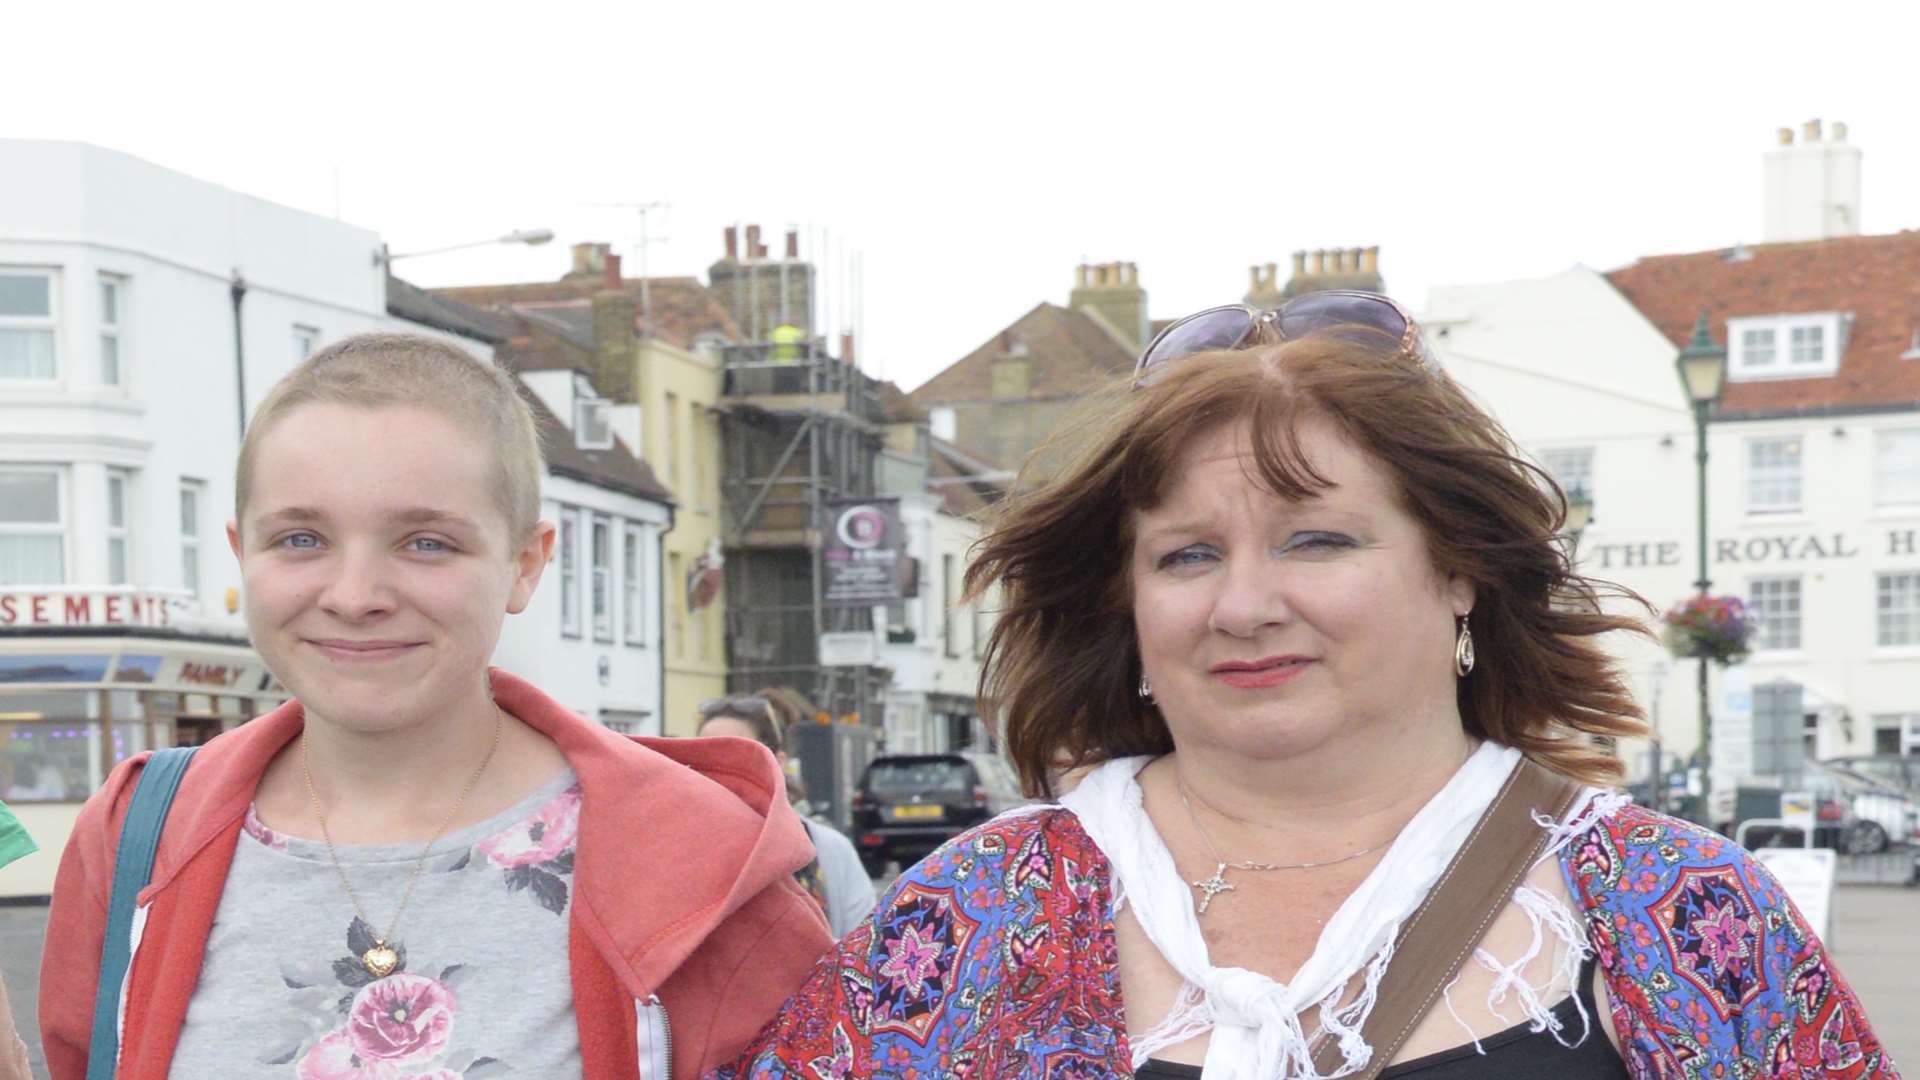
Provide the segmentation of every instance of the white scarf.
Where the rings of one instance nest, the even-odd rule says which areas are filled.
[[[1148,938],[1187,984],[1169,1017],[1133,1044],[1136,1068],[1155,1049],[1213,1030],[1202,1074],[1208,1080],[1325,1080],[1363,1070],[1373,1053],[1359,1032],[1372,1008],[1400,925],[1424,899],[1522,756],[1518,751],[1486,741],[1405,827],[1380,862],[1326,923],[1313,953],[1288,984],[1242,968],[1212,966],[1198,922],[1192,892],[1144,809],[1136,774],[1152,759],[1139,757],[1111,760],[1086,776],[1076,788],[1061,799],[1112,866],[1115,913],[1127,902]],[[1298,1013],[1317,1005],[1321,1028],[1337,1039],[1345,1063],[1328,1075],[1315,1071],[1310,1046],[1311,1032],[1302,1031]],[[1339,1000],[1352,977],[1364,971],[1364,990],[1343,1008]]]

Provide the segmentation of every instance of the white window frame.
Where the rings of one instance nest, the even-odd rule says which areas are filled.
[[[588,541],[590,586],[589,591],[593,639],[598,642],[614,642],[613,587],[612,549],[614,532],[611,517],[601,514],[593,514],[589,528]]]
[[[645,563],[644,533],[636,523],[626,521],[622,528],[622,588],[624,641],[629,646],[646,647],[646,624],[644,579],[642,567]]]
[[[1727,377],[1735,381],[1831,376],[1837,373],[1841,356],[1845,349],[1850,317],[1838,311],[1732,318],[1727,321],[1727,338],[1729,350]],[[1818,331],[1821,345],[1818,355],[1810,360],[1802,357],[1796,338]],[[1752,348],[1748,334],[1771,333],[1771,348],[1765,352]]]
[[[107,571],[108,583],[112,585],[131,585],[136,574],[131,539],[135,499],[133,470],[111,466],[106,473],[106,511]],[[120,565],[115,569],[116,553]]]
[[[310,325],[297,323],[292,325],[291,336],[293,344],[293,359],[296,364],[313,354],[320,347],[321,329]]]
[[[202,595],[201,556],[201,537],[204,514],[206,485],[204,481],[190,478],[182,478],[179,487],[179,517],[182,587],[198,600]]]
[[[124,327],[126,320],[127,278],[123,275],[102,272],[98,277],[100,309],[99,316],[99,380],[101,385],[123,390],[128,387],[127,360],[125,349]],[[111,345],[113,378],[108,377],[108,355]],[[107,309],[106,297],[110,292],[113,298],[111,318]]]
[[[1795,653],[1802,650],[1804,639],[1806,594],[1803,575],[1769,575],[1749,578],[1747,586],[1748,607],[1759,617],[1753,642],[1754,653]],[[1781,586],[1784,593],[1788,585],[1792,586],[1791,641],[1781,640],[1788,636],[1783,632],[1776,632],[1776,618],[1784,622],[1788,615],[1769,611],[1769,606],[1759,595],[1764,587]]]
[[[1889,429],[1876,430],[1874,444],[1874,499],[1876,508],[1905,508],[1920,509],[1920,428]],[[1897,460],[1894,452],[1895,440],[1906,441],[1905,460]]]
[[[57,269],[20,266],[0,266],[0,273],[8,276],[39,277],[48,280],[48,313],[45,317],[0,315],[0,330],[44,330],[50,332],[53,343],[53,372],[45,377],[20,376],[14,377],[0,376],[0,384],[14,387],[31,386],[49,386],[60,381],[62,369],[62,336],[59,324],[62,300],[60,275]]]
[[[56,522],[50,523],[0,522],[0,532],[9,535],[55,536],[60,539],[59,580],[48,582],[20,582],[0,587],[24,587],[65,585],[69,576],[70,558],[70,544],[68,540],[69,511],[65,469],[61,468],[29,465],[0,464],[0,473],[50,476],[54,483]]]
[[[1570,499],[1578,490],[1591,500],[1594,494],[1593,478],[1595,447],[1591,445],[1544,447],[1539,453],[1539,462]]]
[[[956,561],[954,554],[950,552],[940,553],[942,618],[941,635],[943,656],[956,659],[960,654],[957,643],[957,621],[954,606],[955,567]]]
[[[1875,575],[1875,639],[1877,647],[1892,648],[1920,646],[1920,570],[1880,572]]]
[[[577,638],[582,637],[579,564],[580,558],[580,511],[575,507],[561,506],[558,562],[559,564],[561,600],[561,633],[563,637]]]
[[[1787,514],[1801,512],[1804,503],[1805,441],[1799,434],[1750,437],[1746,442],[1746,512],[1751,515]],[[1789,485],[1786,466],[1776,462],[1761,463],[1756,460],[1763,450],[1791,446],[1793,463]]]

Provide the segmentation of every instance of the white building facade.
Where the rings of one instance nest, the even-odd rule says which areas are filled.
[[[674,500],[614,431],[623,416],[637,430],[637,410],[599,400],[585,374],[570,370],[522,371],[519,376],[536,401],[550,464],[542,493],[542,515],[558,525],[554,555],[528,609],[506,622],[495,657],[496,664],[529,679],[568,708],[626,734],[663,735],[664,688],[662,538],[673,525]]]
[[[880,662],[893,670],[885,707],[885,748],[887,753],[935,753],[964,748],[986,749],[990,736],[981,718],[975,695],[991,621],[985,605],[961,602],[968,551],[981,534],[978,522],[948,512],[939,494],[903,494],[899,506],[909,554],[919,565],[918,594],[893,608],[876,626],[886,626]]]
[[[146,748],[198,743],[279,703],[285,696],[249,645],[240,615],[240,577],[223,532],[234,502],[233,471],[244,419],[279,378],[313,350],[352,333],[401,328],[444,337],[491,362],[491,337],[459,312],[389,278],[373,231],[252,198],[112,151],[74,143],[0,140],[0,171],[8,187],[0,206],[0,797],[18,813],[43,850],[0,871],[0,896],[45,895],[77,810],[117,761]],[[613,655],[613,667],[652,672],[587,693],[554,665],[548,646],[516,631],[503,638],[496,661],[513,670],[561,681],[561,700],[585,713],[637,724],[625,711],[658,713],[657,662]],[[652,502],[618,518],[646,525],[636,555],[657,596],[657,534],[667,508]],[[628,505],[570,487],[571,478],[554,477],[549,499],[592,515]],[[590,567],[591,515],[576,535]]]
[[[1804,704],[1803,746],[1810,759],[1883,753],[1920,754],[1920,299],[1920,236],[1897,234],[1646,259],[1607,276],[1580,268],[1542,280],[1434,289],[1425,320],[1450,370],[1563,485],[1589,495],[1595,517],[1578,542],[1582,572],[1625,585],[1662,610],[1690,596],[1699,573],[1693,422],[1674,363],[1696,313],[1706,311],[1714,341],[1730,345],[1727,383],[1708,428],[1707,571],[1713,594],[1741,596],[1757,619],[1755,651],[1745,663],[1711,673],[1714,789],[1724,793],[1752,774],[1752,688],[1784,679],[1800,686]],[[1697,660],[1673,660],[1657,642],[1624,637],[1611,642],[1664,744],[1670,772],[1698,746]],[[1644,746],[1622,746],[1631,779],[1646,775],[1652,762]]]

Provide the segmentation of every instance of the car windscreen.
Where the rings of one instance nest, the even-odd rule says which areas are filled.
[[[867,789],[874,797],[909,797],[915,795],[926,797],[970,796],[973,785],[972,770],[964,761],[944,758],[889,760],[876,761],[870,766],[867,776]]]

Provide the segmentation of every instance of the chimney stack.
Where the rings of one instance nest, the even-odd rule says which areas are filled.
[[[1803,123],[1797,145],[1790,129],[1779,129],[1779,144],[1763,154],[1763,214],[1762,243],[1797,242],[1860,234],[1862,151],[1846,141],[1847,125],[1835,121],[1831,139],[1822,139],[1822,121],[1814,118]]]
[[[1378,258],[1379,250],[1378,246],[1364,248],[1361,272],[1367,274],[1378,275]]]
[[[785,258],[791,261],[798,261],[799,255],[798,230],[790,228],[786,233]]]
[[[840,340],[840,360],[849,367],[857,367],[855,348],[855,337],[851,331],[843,331]]]
[[[1305,277],[1306,271],[1307,251],[1301,250],[1293,253],[1292,258],[1293,262],[1292,277]]]
[[[724,230],[725,261],[736,262],[739,256],[738,247],[738,231],[737,226],[729,225]]]
[[[760,242],[760,226],[756,224],[751,224],[746,227],[746,256],[749,261],[755,260],[761,257],[764,250]]]
[[[616,253],[609,252],[604,257],[604,281],[607,288],[618,290],[623,286],[622,266],[622,256]]]

